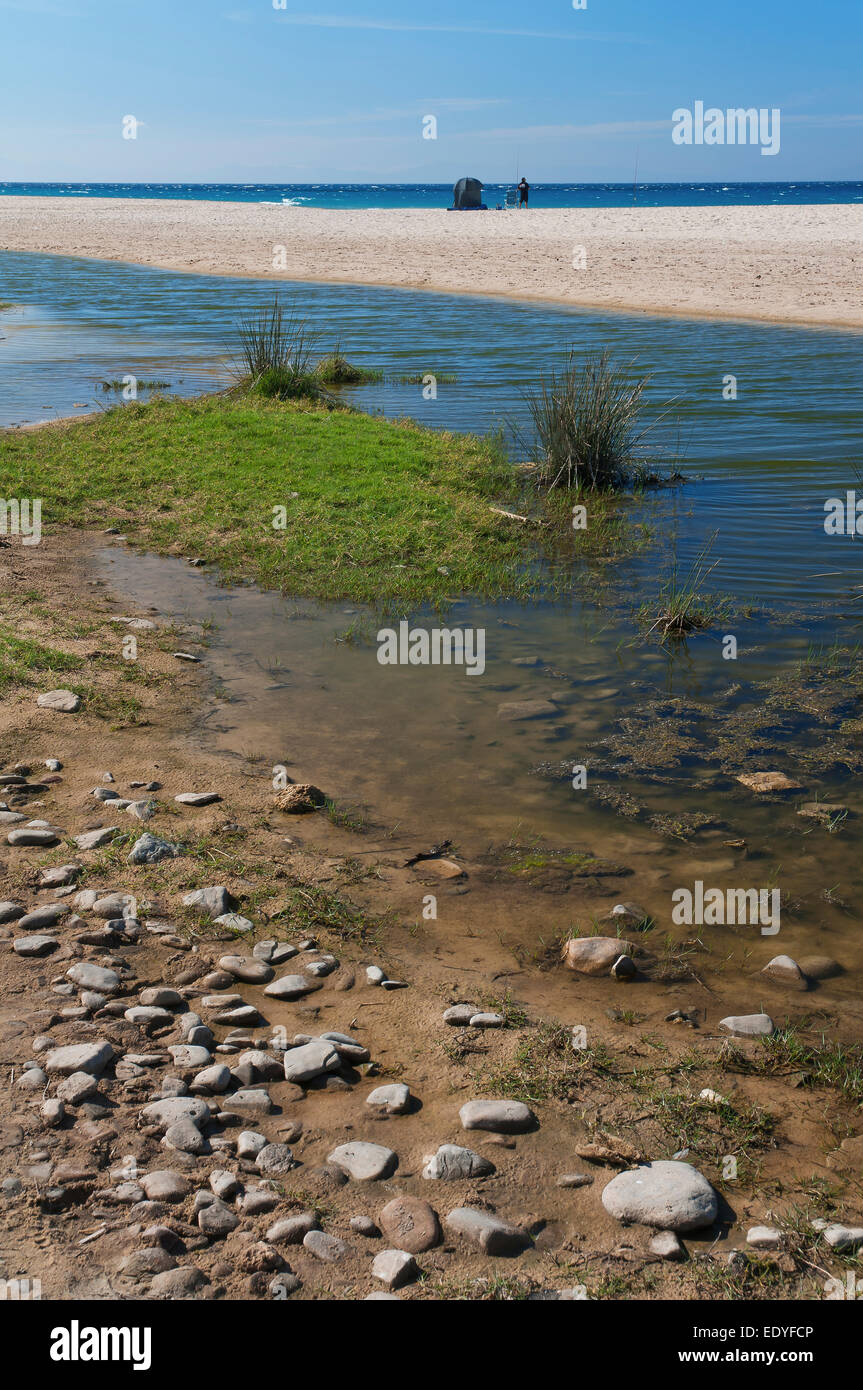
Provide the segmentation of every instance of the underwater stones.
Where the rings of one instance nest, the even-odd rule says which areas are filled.
[[[548,700],[537,699],[508,702],[503,703],[498,706],[497,713],[498,718],[506,722],[518,722],[542,719],[557,716],[560,712],[557,705]]]
[[[849,814],[849,809],[844,803],[816,802],[805,803],[797,809],[798,816],[818,821],[824,824],[828,824],[836,818],[844,817]]]
[[[811,980],[820,980],[834,978],[844,973],[841,965],[831,957],[823,956],[813,956],[800,959],[799,966],[806,977]]]
[[[788,955],[782,954],[771,959],[766,966],[762,969],[761,973],[779,984],[799,990],[807,990],[808,982],[805,975],[796,961]]]
[[[622,955],[630,955],[633,948],[631,943],[616,937],[590,936],[592,937],[571,938],[566,944],[563,957],[566,968],[585,975],[596,976],[607,974],[615,965]]]
[[[710,1183],[691,1165],[677,1161],[656,1161],[619,1174],[609,1182],[602,1194],[602,1203],[608,1213],[620,1221],[674,1231],[679,1233],[696,1230],[712,1225],[718,1213],[718,1198]]]
[[[778,771],[765,771],[759,772],[739,774],[735,779],[747,788],[759,793],[801,790],[803,785],[793,780],[783,773]]]

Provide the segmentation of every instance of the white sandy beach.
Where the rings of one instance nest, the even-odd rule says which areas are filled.
[[[863,327],[863,208],[849,204],[771,207],[550,210],[472,213],[420,210],[337,211],[242,203],[0,196],[0,249],[108,259],[200,273],[371,284],[543,300],[615,310]]]

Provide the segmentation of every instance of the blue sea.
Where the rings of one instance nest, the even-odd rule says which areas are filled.
[[[280,205],[334,209],[443,209],[452,203],[452,184],[322,184],[130,183],[24,183],[0,182],[0,195],[151,199],[266,203]],[[863,203],[863,182],[771,182],[624,183],[531,183],[531,205],[543,209],[640,206],[651,207]],[[484,184],[484,198],[490,208],[502,203],[510,184]]]

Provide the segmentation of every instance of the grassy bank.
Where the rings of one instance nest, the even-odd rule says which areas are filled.
[[[0,497],[42,497],[44,532],[60,524],[91,528],[116,525],[135,542],[159,551],[205,558],[231,580],[246,578],[296,596],[360,601],[434,602],[459,593],[528,598],[568,585],[569,566],[560,564],[575,543],[559,510],[549,506],[545,528],[499,516],[491,507],[522,511],[519,474],[493,443],[303,402],[275,402],[239,394],[190,401],[162,400],[110,410],[96,419],[34,431],[0,433]],[[554,563],[544,564],[539,543],[554,534]],[[596,526],[608,525],[608,507],[596,501]]]

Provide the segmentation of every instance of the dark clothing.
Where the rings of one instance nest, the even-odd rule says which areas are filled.
[[[518,185],[518,191],[520,195],[520,204],[526,206],[528,205],[530,186],[524,178]]]

